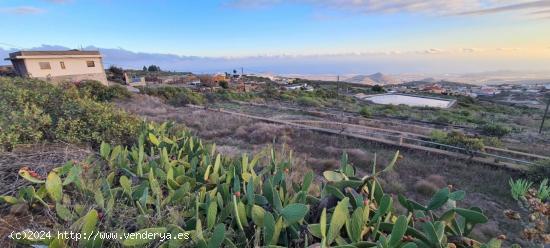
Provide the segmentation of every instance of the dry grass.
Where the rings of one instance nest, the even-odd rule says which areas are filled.
[[[38,144],[26,146],[18,146],[11,152],[0,153],[0,195],[10,195],[22,187],[29,184],[29,182],[19,177],[18,174],[19,169],[25,166],[33,170],[43,177],[47,176],[46,173],[55,167],[63,165],[66,161],[75,160],[79,161],[84,159],[93,153],[90,149],[69,144]]]
[[[394,171],[391,171],[382,175],[382,178],[380,178],[380,182],[382,186],[382,187],[386,192],[394,194],[398,194],[405,193],[407,190],[406,186],[402,183],[402,180],[399,174]]]
[[[291,142],[290,135],[292,135],[292,129],[288,127],[269,123],[258,122],[248,126],[242,126],[237,129],[235,133],[236,136],[245,140],[253,144],[278,143],[285,143],[287,144]]]
[[[319,159],[312,157],[311,157],[307,159],[307,164],[313,168],[317,173],[322,173],[323,171],[330,170],[334,170],[338,168],[339,168],[339,160],[335,159]]]
[[[415,191],[420,194],[424,196],[428,197],[434,194],[438,189],[438,187],[434,184],[426,180],[420,180],[414,184]]]

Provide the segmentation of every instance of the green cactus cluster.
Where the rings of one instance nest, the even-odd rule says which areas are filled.
[[[502,240],[494,239],[485,245],[467,237],[476,224],[484,223],[488,220],[479,208],[459,208],[456,203],[464,198],[465,192],[448,188],[441,189],[424,205],[401,195],[397,197],[384,193],[377,179],[380,174],[392,170],[400,156],[398,151],[389,164],[379,171],[375,158],[372,165],[361,165],[372,169],[371,173],[361,177],[357,174],[357,168],[348,162],[347,155],[343,153],[339,170],[324,171],[320,195],[311,195],[309,190],[316,178],[312,172],[305,175],[300,183],[289,183],[289,177],[293,170],[292,153],[287,157],[279,158],[272,149],[250,157],[244,153],[240,159],[226,158],[217,153],[215,145],[206,145],[186,131],[177,132],[169,122],[161,125],[144,123],[137,143],[130,148],[102,143],[97,155],[83,162],[70,162],[49,172],[46,178],[36,177],[25,168],[18,174],[31,182],[31,186],[22,188],[16,196],[1,196],[0,202],[13,205],[22,204],[31,207],[35,213],[41,211],[55,215],[56,223],[53,229],[68,229],[84,233],[105,232],[130,233],[165,233],[174,237],[185,232],[190,239],[172,239],[166,240],[131,238],[116,240],[80,240],[78,245],[85,247],[119,246],[142,247],[319,247],[500,247]],[[52,247],[72,247],[77,245],[74,240],[52,238],[39,240],[16,240],[23,244],[40,244]],[[397,214],[394,208],[397,203],[406,209],[406,214]]]

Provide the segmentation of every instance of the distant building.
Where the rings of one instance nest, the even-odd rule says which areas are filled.
[[[295,84],[285,85],[284,88],[286,90],[298,90],[313,91],[313,87],[308,85],[307,83],[302,83],[304,84]]]
[[[213,79],[214,83],[218,84],[223,81],[228,81],[228,79],[226,75],[227,74],[217,74],[213,76]]]
[[[442,86],[438,84],[434,84],[432,85],[428,85],[422,88],[423,91],[435,94],[441,94],[445,92],[445,89],[441,87]]]
[[[501,93],[501,91],[494,87],[486,86],[482,86],[481,88],[473,89],[472,92],[478,96],[491,96],[496,95]]]
[[[136,76],[136,75],[129,76],[128,73],[125,72],[124,74],[124,78],[127,85],[134,86],[146,86],[146,84],[145,77]]]
[[[28,77],[41,79],[57,83],[65,81],[76,82],[86,80],[95,80],[107,85],[108,83],[102,61],[102,57],[99,51],[88,51],[71,50],[67,51],[20,51],[8,54],[10,57],[4,60],[11,60],[16,74],[23,77]]]

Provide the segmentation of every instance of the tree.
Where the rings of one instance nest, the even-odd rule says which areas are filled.
[[[111,65],[108,70],[108,79],[111,81],[120,82],[118,83],[123,83],[125,82],[124,71],[122,68]]]
[[[145,66],[144,65],[142,70],[144,71],[147,71],[147,67]]]
[[[151,65],[148,67],[148,71],[151,72],[157,72],[161,71],[160,67],[155,65]]]
[[[378,85],[375,85],[371,87],[371,90],[375,92],[385,92],[385,91],[382,86]]]
[[[109,72],[116,75],[123,75],[124,71],[123,69],[114,65],[111,65],[109,68]]]
[[[219,86],[223,88],[224,89],[230,88],[229,87],[228,82],[226,81],[220,81],[219,84]]]

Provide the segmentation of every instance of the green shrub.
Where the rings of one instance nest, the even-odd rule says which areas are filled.
[[[220,87],[222,87],[224,89],[228,89],[229,87],[229,85],[227,81],[220,81],[219,83]]]
[[[483,143],[488,146],[497,147],[504,147],[504,146],[502,142],[499,138],[495,137],[483,137]]]
[[[316,107],[322,106],[322,103],[318,100],[312,97],[306,96],[302,96],[298,98],[297,99],[298,104],[305,106]]]
[[[484,151],[484,144],[482,139],[477,138],[468,136],[462,133],[457,131],[453,131],[447,134],[446,132],[436,130],[431,133],[430,137],[437,142],[448,145],[462,148],[466,150],[466,152],[480,151]]]
[[[362,116],[366,118],[368,118],[372,117],[373,113],[373,112],[368,106],[364,106],[360,109],[359,114]]]
[[[371,87],[371,90],[374,92],[382,93],[385,92],[384,88],[380,85],[375,85]]]
[[[65,85],[61,87],[37,80],[14,78],[0,78],[0,149],[9,150],[16,144],[31,143],[42,141],[63,141],[77,143],[88,143],[94,146],[98,145],[103,141],[108,141],[117,144],[131,144],[134,140],[140,121],[136,118],[131,116],[109,104],[102,102],[104,95],[95,95],[88,90],[97,88],[102,89],[93,83],[87,85],[83,88],[73,85]],[[110,94],[114,96],[118,94]]]
[[[508,127],[500,124],[495,123],[491,123],[482,126],[482,130],[485,135],[492,136],[496,137],[501,138],[510,133],[511,132],[511,128]]]
[[[192,91],[186,88],[178,87],[166,86],[161,87],[143,87],[139,88],[141,93],[154,96],[159,97],[166,101],[169,104],[176,106],[183,106],[187,104],[193,104],[197,105],[204,104],[205,100],[203,95]]]
[[[124,86],[120,85],[106,86],[99,82],[91,80],[86,80],[88,81],[83,81],[75,84],[71,83],[63,85],[64,88],[69,88],[73,86],[71,85],[76,85],[77,88],[82,97],[88,97],[98,101],[110,101],[114,99],[125,99],[130,98],[131,94]]]

